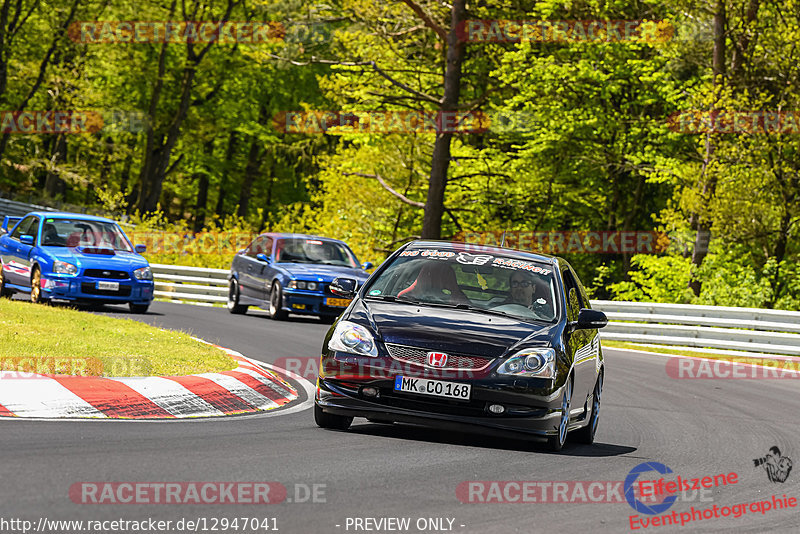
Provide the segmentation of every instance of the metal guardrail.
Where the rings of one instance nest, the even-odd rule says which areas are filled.
[[[800,312],[747,308],[610,301],[592,301],[593,307],[606,313],[610,322],[601,332],[601,339],[641,343],[746,351],[800,356]],[[228,270],[151,264],[155,280],[156,298],[214,304],[227,302]]]
[[[14,201],[2,198],[0,198],[0,223],[5,216],[21,217],[32,211],[57,211],[56,209],[33,204]]]

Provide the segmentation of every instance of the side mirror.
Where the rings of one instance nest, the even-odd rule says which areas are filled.
[[[330,284],[330,289],[332,293],[343,298],[352,299],[355,295],[357,287],[357,280],[346,278],[337,278]]]
[[[146,252],[146,245],[140,244],[136,245],[135,246],[135,252],[139,254],[142,254]]]
[[[20,241],[22,244],[29,245],[33,245],[35,241],[35,240],[34,236],[26,234],[20,236]]]
[[[259,253],[258,255],[257,253],[256,259],[265,263],[269,264],[272,262],[271,261],[270,257],[263,253]]]
[[[374,266],[372,262],[363,262],[361,266],[364,271],[365,269],[365,271],[373,268]]]
[[[605,327],[608,322],[607,316],[603,312],[596,310],[586,308],[582,308],[579,312],[577,321],[573,323],[573,327],[575,330],[586,329],[599,329]]]

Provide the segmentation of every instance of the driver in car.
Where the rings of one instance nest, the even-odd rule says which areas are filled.
[[[515,304],[523,306],[533,311],[544,311],[546,302],[543,295],[537,295],[537,286],[531,274],[525,271],[516,270],[511,273],[509,280],[509,295],[507,300],[502,304]]]

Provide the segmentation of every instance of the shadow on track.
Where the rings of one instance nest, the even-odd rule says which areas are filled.
[[[568,440],[562,452],[556,453],[548,450],[544,439],[535,438],[519,440],[493,437],[486,435],[455,432],[399,423],[387,424],[366,423],[364,424],[355,424],[345,433],[368,435],[394,439],[466,446],[502,450],[548,454],[554,454],[560,456],[593,457],[605,457],[629,454],[637,450],[635,447],[597,442],[593,445],[577,444]]]

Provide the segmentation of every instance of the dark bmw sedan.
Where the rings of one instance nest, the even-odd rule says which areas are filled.
[[[347,429],[356,416],[375,422],[401,422],[514,437],[525,435],[547,439],[550,449],[560,451],[570,431],[579,442],[592,444],[597,427],[604,374],[604,365],[598,330],[608,322],[604,314],[591,308],[585,290],[570,265],[564,259],[506,249],[435,241],[418,241],[403,246],[390,257],[359,290],[357,280],[340,276],[331,285],[332,292],[353,301],[325,336],[315,401],[315,421],[321,428]]]
[[[234,257],[229,278],[228,308],[231,313],[244,315],[251,304],[266,309],[273,320],[285,319],[289,313],[318,316],[324,321],[332,322],[350,303],[350,299],[332,293],[329,286],[336,277],[346,277],[361,285],[369,276],[366,270],[372,268],[370,261],[360,265],[352,250],[342,241],[322,237],[299,234],[266,233],[257,237],[249,246]]]

